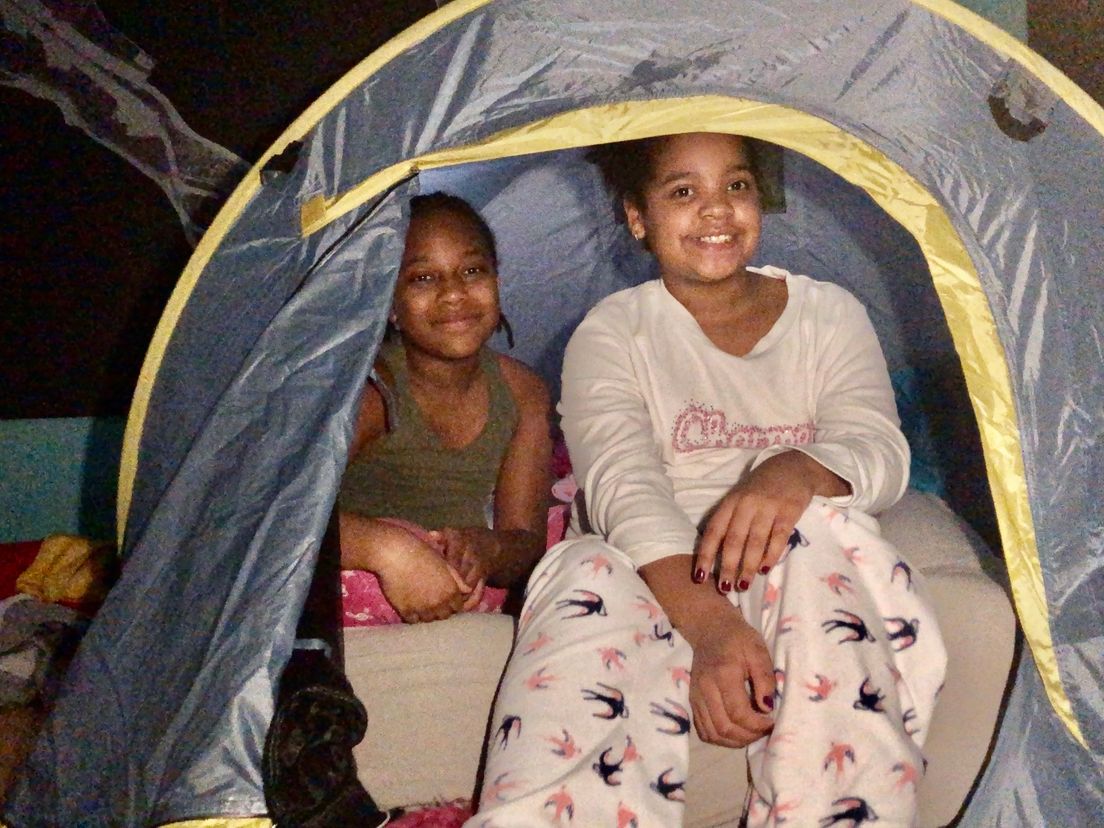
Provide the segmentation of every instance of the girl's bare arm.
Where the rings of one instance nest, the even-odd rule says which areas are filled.
[[[773,707],[775,687],[772,662],[762,637],[744,619],[739,610],[708,583],[695,584],[690,578],[691,554],[666,557],[642,566],[639,571],[672,623],[693,649],[690,689],[690,701],[696,729],[703,741],[728,747],[744,747],[769,732],[774,722],[767,713]]]
[[[544,552],[547,529],[547,512],[550,487],[551,440],[549,428],[550,398],[544,383],[533,371],[514,359],[499,355],[499,359],[504,379],[514,399],[519,415],[518,424],[505,454],[497,480],[494,505],[494,529],[475,527],[446,528],[440,532],[449,559],[469,584],[474,586],[479,577],[485,577],[491,585],[506,587],[524,577]]]

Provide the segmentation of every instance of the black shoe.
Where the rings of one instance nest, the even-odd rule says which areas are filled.
[[[401,808],[386,812],[380,809],[358,780],[351,749],[363,739],[367,726],[367,714],[345,677],[321,650],[296,650],[293,654],[281,678],[275,712],[266,738],[262,766],[265,796],[272,820],[280,828],[380,828],[402,813]]]

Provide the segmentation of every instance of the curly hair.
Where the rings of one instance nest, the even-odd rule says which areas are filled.
[[[496,240],[493,232],[478,211],[464,199],[448,193],[438,191],[431,193],[414,196],[410,201],[410,219],[420,218],[439,211],[446,211],[455,213],[470,219],[475,226],[481,240],[486,246],[496,267],[498,263]]]
[[[651,176],[656,155],[670,135],[615,142],[593,147],[586,154],[586,159],[597,166],[608,190],[617,201],[627,200],[635,204],[642,204],[644,190]],[[757,182],[761,182],[761,170],[760,157],[764,141],[740,135],[744,143],[751,171]]]

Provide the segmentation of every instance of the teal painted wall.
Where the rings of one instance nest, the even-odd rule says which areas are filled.
[[[1027,42],[1028,33],[1027,16],[1027,0],[958,0],[959,4],[973,11],[1002,28],[1022,41]]]
[[[115,533],[116,489],[125,419],[121,418],[53,418],[44,419],[0,421],[0,542],[38,539],[52,533],[78,534],[97,539],[114,539]]]

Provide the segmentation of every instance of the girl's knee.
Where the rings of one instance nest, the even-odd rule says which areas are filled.
[[[644,619],[661,619],[662,611],[628,557],[596,537],[587,536],[569,541],[552,548],[531,578],[520,620],[522,631],[528,633],[534,630],[553,631],[566,640],[577,634],[582,637],[599,635],[616,637],[626,630],[630,637]]]

